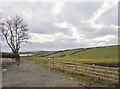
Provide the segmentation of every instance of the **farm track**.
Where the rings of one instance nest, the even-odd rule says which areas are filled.
[[[15,64],[9,65],[6,72],[3,72],[2,81],[2,86],[5,87],[80,87],[93,86],[91,87],[96,86],[100,87],[104,85],[95,84],[97,85],[94,85],[88,84],[80,80],[79,81],[63,74],[53,70],[47,70],[49,69],[42,67],[44,66],[39,66],[39,65],[34,63],[33,61],[25,60],[21,60],[20,66],[19,67],[19,71],[16,66],[18,65]]]

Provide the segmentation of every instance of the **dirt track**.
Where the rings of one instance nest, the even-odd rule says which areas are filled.
[[[21,60],[20,66],[19,67],[19,71],[16,64],[9,65],[6,72],[3,72],[2,83],[3,87],[82,87],[87,86],[85,82],[76,80],[68,76],[66,76],[62,73],[57,72],[53,70],[49,70],[49,69],[43,67],[36,64],[32,61],[25,60]]]

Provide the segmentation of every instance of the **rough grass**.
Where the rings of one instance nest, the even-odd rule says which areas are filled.
[[[75,49],[71,50],[67,50],[58,52],[51,54],[48,56],[46,57],[56,57],[54,58],[59,57],[69,56],[75,53],[80,51],[82,49]]]
[[[118,59],[111,59],[113,58],[105,59],[104,58],[98,59],[94,59],[80,58],[75,56],[71,56],[69,57],[57,58],[54,60],[58,60],[70,62],[75,62],[80,63],[87,64],[91,63],[90,64],[94,63],[92,64],[97,63],[95,64],[100,63],[118,63]]]
[[[93,85],[91,86],[98,84],[100,84],[101,86],[101,84],[105,86],[111,86],[112,87],[118,85],[116,83],[108,80],[103,81],[102,79],[102,81],[98,79],[88,76],[87,76],[80,74],[75,73],[66,71],[62,71],[64,70],[54,68],[54,70],[61,73],[61,72],[65,74],[66,76],[70,76],[70,77],[75,79],[79,81],[79,80],[83,81],[87,83],[87,85]]]
[[[90,59],[118,59],[118,46],[112,46],[114,47],[109,47],[97,48],[86,50],[85,51],[74,54],[74,56],[81,57],[79,58],[83,58],[87,59],[85,58]]]
[[[69,50],[57,53],[49,56],[50,57],[56,57],[53,59],[57,60],[70,62],[74,62],[86,64],[97,63],[105,63],[103,64],[107,63],[105,64],[114,63],[118,63],[118,46],[113,46],[111,47],[96,48],[90,49],[86,49],[88,50],[78,52],[78,50],[80,49],[76,50]],[[31,57],[23,57],[23,58],[36,61],[36,63],[41,64],[46,64],[47,60],[47,58],[43,57],[29,56]],[[56,56],[60,56],[63,55],[67,55],[63,57],[58,57]],[[71,56],[70,54],[71,54],[73,54]],[[71,53],[74,53],[76,54],[74,54]],[[77,52],[77,53],[75,53],[75,52]]]
[[[23,59],[35,61],[36,64],[40,64],[44,65],[48,64],[48,59],[46,58],[33,56],[28,56],[26,57],[20,57]]]
[[[100,48],[86,49],[88,50],[78,52],[72,55],[61,57],[56,58],[54,59],[59,60],[71,62],[86,63],[118,63],[118,46],[113,46],[111,47],[106,47]]]

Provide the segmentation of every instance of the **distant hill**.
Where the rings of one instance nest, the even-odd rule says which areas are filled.
[[[59,51],[46,55],[46,57],[55,57],[53,58],[60,57],[69,56],[79,52],[85,50],[84,48],[80,48],[76,49],[72,49]]]
[[[19,52],[19,54],[24,54],[22,55],[27,54],[40,55],[44,55],[51,54],[57,51],[28,51],[26,52]],[[1,52],[2,57],[5,58],[5,57],[9,58],[13,58],[14,56],[15,55],[11,52]]]
[[[118,49],[120,46],[116,45],[117,46],[109,46],[97,47],[85,48],[81,48],[70,50],[66,50],[62,51],[47,55],[46,57],[50,57],[56,59],[54,60],[58,60],[70,62],[74,62],[86,64],[93,64],[112,67],[117,67],[118,65],[118,58],[119,54]]]
[[[55,52],[57,51],[28,51],[26,52],[18,52],[21,54],[32,54],[39,55],[46,54],[50,54]]]
[[[92,59],[99,59],[103,58],[104,59],[113,58],[117,58],[118,56],[118,46],[117,45],[115,46],[107,46],[97,47],[85,48],[81,48],[69,50],[66,50],[53,53],[46,56],[47,57],[52,57],[57,58],[61,57],[59,58],[69,56],[73,56],[81,58],[85,58],[89,59],[87,58]]]
[[[88,62],[96,62],[98,61],[103,63],[105,61],[109,63],[109,62],[113,62],[117,63],[118,55],[118,45],[113,45],[111,46],[107,46],[97,47],[85,48],[81,48],[71,49],[59,51],[32,51],[24,52],[20,52],[20,54],[34,54],[40,57],[45,57],[49,58],[47,57],[56,58],[60,58],[64,60],[68,61],[69,58],[69,61],[73,61],[73,60],[77,62],[79,61],[80,63],[82,59],[82,62],[86,62],[88,60],[92,60]]]

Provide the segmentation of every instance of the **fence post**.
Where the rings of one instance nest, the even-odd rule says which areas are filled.
[[[54,69],[54,59],[52,59],[52,64],[53,62],[52,66]]]
[[[94,68],[95,64],[92,64],[92,73],[93,71],[92,75],[93,73],[93,77],[95,80],[94,73]]]
[[[78,72],[77,68],[78,64],[76,62],[75,71],[77,74]]]
[[[65,62],[61,62],[63,63],[62,67],[63,65],[63,70],[64,72]]]
[[[51,58],[48,58],[49,66],[49,70],[51,70]]]
[[[118,87],[120,87],[120,64],[117,66],[119,66],[118,69]]]

